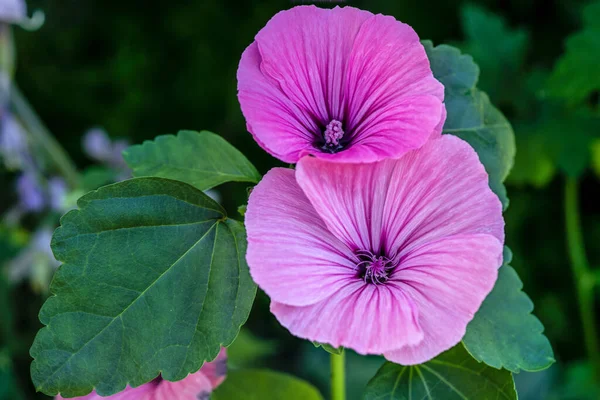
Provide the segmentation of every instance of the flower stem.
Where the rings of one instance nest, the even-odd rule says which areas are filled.
[[[566,225],[567,245],[575,281],[586,349],[588,356],[593,368],[596,377],[600,377],[600,351],[594,311],[594,293],[593,291],[595,282],[594,277],[590,269],[585,252],[578,205],[579,200],[578,195],[579,184],[576,178],[567,178],[565,186],[565,209]]]
[[[10,99],[15,113],[24,124],[26,130],[32,137],[46,152],[49,160],[51,160],[66,180],[71,188],[76,188],[79,181],[79,174],[74,164],[60,144],[56,140],[42,122],[26,99],[22,94],[16,85],[13,84],[10,89]]]
[[[343,350],[340,355],[334,354],[330,354],[331,360],[331,400],[346,400],[345,379],[345,353]]]

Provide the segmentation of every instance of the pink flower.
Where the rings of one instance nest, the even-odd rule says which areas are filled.
[[[246,215],[248,242],[247,260],[254,280],[272,298],[271,310],[282,325],[301,338],[353,349],[362,354],[382,354],[391,361],[403,364],[417,364],[429,360],[460,341],[470,320],[494,285],[501,262],[504,236],[501,203],[488,186],[488,176],[473,149],[465,142],[453,136],[441,136],[401,157],[368,164],[333,163],[312,157],[301,158],[296,170],[278,168],[271,170],[255,188],[250,197]]]
[[[264,149],[284,162],[295,163],[303,156],[309,154],[322,158],[345,162],[370,162],[401,155],[424,144],[434,131],[440,132],[445,118],[443,102],[444,87],[433,77],[428,59],[417,35],[411,27],[388,16],[378,15],[351,7],[321,9],[314,6],[299,6],[276,14],[256,36],[255,41],[243,52],[238,71],[238,96],[248,129]]]
[[[127,387],[124,391],[108,397],[102,397],[94,392],[86,396],[76,398],[86,400],[100,400],[104,399],[121,400],[186,400],[190,399],[199,400],[208,400],[212,391],[224,381],[227,370],[227,361],[226,350],[223,348],[217,357],[213,362],[206,363],[197,373],[191,374],[183,380],[176,382],[171,382],[158,378],[153,381],[136,388]],[[54,399],[59,400],[65,400],[59,395]]]

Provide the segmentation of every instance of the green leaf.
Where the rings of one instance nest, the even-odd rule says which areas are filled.
[[[566,51],[556,64],[547,85],[549,95],[562,98],[570,104],[575,104],[585,101],[595,91],[600,90],[600,75],[597,70],[600,63],[600,1],[596,1],[584,8],[583,15],[584,25],[582,30],[570,36],[566,41]]]
[[[463,344],[475,359],[496,368],[503,368],[516,373],[522,370],[529,371],[539,371],[547,368],[555,361],[551,345],[543,333],[544,328],[541,322],[532,314],[534,304],[522,290],[523,285],[516,272],[513,268],[506,264],[500,268],[497,281],[492,291],[485,300],[473,319],[468,325],[466,334],[463,339]]]
[[[227,350],[228,365],[231,367],[237,367],[251,365],[264,358],[273,355],[276,351],[278,347],[276,341],[262,339],[255,336],[247,328],[242,328],[242,329],[234,342]]]
[[[511,184],[520,186],[529,184],[537,188],[545,187],[552,179],[556,172],[555,159],[550,153],[548,143],[548,137],[538,130],[533,126],[525,125],[521,125],[515,128],[517,132],[516,139],[516,145],[518,149],[515,160],[515,164],[507,180]]]
[[[185,183],[158,178],[138,178],[104,187],[82,197],[78,203],[79,209],[65,214],[54,236],[52,246],[55,256],[64,263],[56,273],[50,289],[53,294],[42,307],[39,320],[46,326],[39,331],[30,352],[34,360],[31,367],[32,379],[38,391],[51,395],[61,392],[66,397],[85,395],[95,388],[103,397],[119,392],[127,384],[137,386],[152,380],[160,373],[167,380],[179,380],[200,368],[204,361],[214,359],[222,346],[231,344],[248,316],[256,291],[245,262],[246,241],[244,228],[240,223],[226,218],[224,210],[206,195]]]
[[[592,168],[595,173],[599,178],[600,176],[600,139],[597,139],[592,142],[591,146]]]
[[[464,51],[472,56],[482,70],[479,86],[488,93],[493,100],[499,102],[512,101],[514,96],[519,90],[519,80],[515,78],[521,71],[529,45],[529,35],[523,29],[510,29],[502,18],[476,5],[468,4],[461,9],[461,18],[466,40],[462,47]]]
[[[498,370],[481,364],[472,358],[462,345],[458,345],[426,363],[413,366],[403,366],[386,362],[368,384],[364,398],[366,400],[408,400],[417,399],[440,400],[516,400],[517,396],[511,373],[505,370]]]
[[[96,189],[100,187],[114,182],[117,178],[115,173],[112,169],[104,167],[96,166],[92,166],[83,171],[80,184],[83,190],[86,192]]]
[[[424,46],[429,58],[434,76],[445,85],[445,102],[447,113],[447,118],[443,130],[443,134],[453,134],[468,142],[475,150],[489,175],[489,183],[492,190],[497,194],[505,209],[508,205],[508,198],[503,184],[513,164],[515,155],[515,142],[513,130],[510,124],[498,109],[491,104],[487,95],[475,88],[479,70],[470,56],[462,55],[458,49],[445,45],[434,47],[430,41],[423,41]]]
[[[226,380],[212,393],[211,400],[310,400],[323,400],[321,394],[311,385],[290,375],[266,370],[242,370],[229,373]]]
[[[319,348],[319,347],[331,354],[338,355],[342,354],[344,352],[344,348],[343,347],[337,348],[325,343],[312,342],[315,347]]]
[[[167,178],[188,183],[203,191],[227,182],[249,182],[256,183],[262,178],[255,168],[244,155],[232,146],[220,136],[207,131],[198,132],[190,131],[180,131],[177,136],[171,135],[158,136],[155,140],[132,146],[124,152],[124,158],[136,177],[151,176]]]
[[[519,138],[537,140],[537,149],[529,149],[519,146],[519,152],[528,153],[539,159],[551,160],[552,164],[568,176],[575,177],[582,175],[588,166],[594,138],[600,136],[600,120],[596,118],[590,113],[584,110],[570,111],[559,105],[546,102],[543,106],[539,116],[535,123],[522,126],[519,132]],[[517,175],[522,169],[522,163],[517,170]],[[525,154],[516,157],[522,161]]]
[[[17,378],[15,375],[8,349],[0,348],[0,399],[11,400],[19,400],[24,399],[23,393],[19,387]]]
[[[592,365],[588,362],[574,362],[567,366],[563,384],[556,392],[561,400],[597,400],[600,396],[600,386],[594,372]]]

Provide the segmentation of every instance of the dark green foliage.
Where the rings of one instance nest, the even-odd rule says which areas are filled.
[[[292,376],[278,372],[263,370],[245,370],[231,372],[225,381],[211,396],[211,400],[293,400],[323,400],[323,398],[317,390],[309,384]]]
[[[516,400],[517,396],[511,373],[505,370],[498,370],[479,363],[471,357],[461,344],[458,345],[426,363],[415,366],[402,366],[388,362],[384,364],[368,385],[363,400],[377,400],[385,398],[391,400],[414,400],[418,399],[439,400],[495,400],[499,399]]]
[[[510,124],[498,109],[491,104],[487,95],[476,88],[479,74],[479,69],[470,56],[461,54],[458,49],[445,45],[434,47],[431,42],[425,40],[424,45],[430,60],[432,70],[435,77],[445,85],[445,103],[447,111],[447,117],[442,133],[455,135],[468,142],[477,152],[481,161],[489,175],[489,182],[491,189],[498,195],[505,209],[508,205],[508,198],[503,183],[513,165],[515,152],[514,134]]]
[[[513,268],[506,264],[499,270],[498,279],[492,291],[485,300],[473,319],[467,327],[467,332],[463,340],[463,344],[473,357],[479,361],[496,368],[503,368],[516,373],[522,370],[529,371],[538,371],[549,367],[554,361],[552,348],[548,340],[542,333],[544,328],[540,321],[531,313],[533,309],[533,303],[522,290],[522,283]]]
[[[222,345],[230,345],[248,316],[256,290],[245,262],[245,231],[240,223],[227,219],[223,209],[200,191],[184,183],[158,178],[139,178],[104,187],[81,198],[78,203],[79,209],[65,215],[53,239],[52,247],[57,259],[64,263],[55,275],[51,288],[52,294],[40,312],[40,319],[45,326],[38,334],[31,350],[34,359],[31,370],[33,382],[38,390],[54,395],[59,391],[68,396],[85,395],[95,388],[101,395],[110,395],[124,389],[126,384],[137,386],[153,379],[160,373],[167,380],[178,380],[199,369],[204,360],[214,360]]]
[[[140,145],[131,146],[124,153],[124,157],[136,177],[151,176],[172,179],[188,183],[201,190],[207,190],[226,182],[246,182],[257,183],[262,178],[245,156],[221,137],[213,133],[205,131],[200,132],[182,131],[177,136],[169,135],[160,136],[152,141],[147,141]]]
[[[600,90],[600,75],[597,68],[600,64],[600,1],[594,1],[583,10],[583,29],[566,39],[566,51],[556,64],[548,82],[548,90],[551,95],[562,98],[571,105],[583,102],[588,99],[591,94]]]

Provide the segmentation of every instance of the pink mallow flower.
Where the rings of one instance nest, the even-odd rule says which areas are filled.
[[[344,162],[370,162],[398,156],[423,145],[433,132],[440,132],[445,119],[444,88],[433,76],[426,53],[413,28],[389,16],[377,15],[351,7],[323,9],[312,6],[299,6],[276,14],[256,36],[254,42],[243,52],[238,71],[238,95],[242,111],[247,121],[247,128],[264,149],[284,162],[295,163],[304,155],[311,154],[317,157]]]
[[[227,361],[226,350],[223,348],[217,357],[213,362],[206,363],[197,373],[191,374],[183,380],[176,382],[169,382],[159,377],[152,381],[136,388],[127,387],[124,391],[107,397],[102,397],[94,392],[86,396],[75,398],[82,400],[101,400],[105,399],[118,400],[186,400],[190,399],[197,400],[208,400],[212,391],[224,381],[227,371]],[[59,395],[54,400],[67,400]]]
[[[488,176],[473,149],[465,142],[453,136],[441,136],[399,158],[364,164],[334,163],[312,157],[301,158],[296,169],[273,168],[252,191],[245,218],[248,237],[247,259],[252,277],[271,299],[271,311],[292,334],[313,341],[350,348],[361,354],[382,354],[391,361],[406,365],[422,363],[457,344],[463,337],[468,323],[494,285],[502,258],[504,234],[501,203],[488,186]]]

